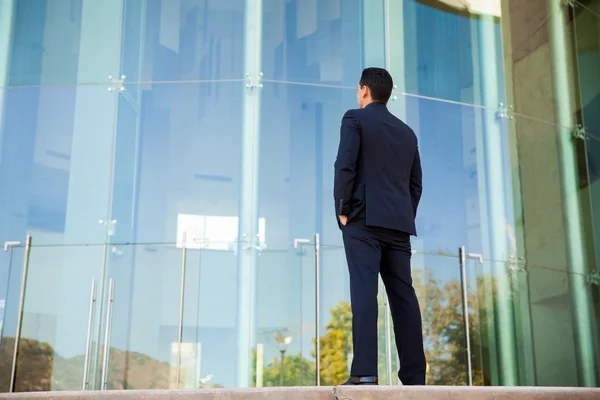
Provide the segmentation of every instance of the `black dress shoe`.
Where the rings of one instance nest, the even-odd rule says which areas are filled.
[[[358,377],[352,376],[342,385],[378,385],[378,378],[375,376],[366,376]]]

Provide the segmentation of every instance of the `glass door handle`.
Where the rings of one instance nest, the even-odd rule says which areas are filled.
[[[109,284],[107,306],[106,320],[105,327],[105,342],[102,365],[102,385],[101,389],[106,391],[108,382],[108,372],[110,349],[110,338],[112,318],[113,304],[114,287],[114,283],[113,279],[109,279]]]
[[[302,245],[305,244],[309,244],[311,240],[307,239],[295,238],[293,243],[293,247],[297,249],[298,248]]]
[[[84,360],[84,369],[82,386],[82,390],[86,391],[88,386],[89,380],[88,381],[89,366],[89,358],[91,342],[92,327],[93,317],[94,312],[96,303],[96,280],[92,278],[88,317],[88,325],[87,330]]]
[[[19,241],[8,241],[4,243],[4,252],[8,252],[9,248],[19,246],[21,245],[21,242]]]

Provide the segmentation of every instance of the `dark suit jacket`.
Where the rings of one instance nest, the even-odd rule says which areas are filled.
[[[372,103],[363,109],[351,110],[344,115],[341,126],[341,137],[335,167],[334,192],[336,215],[347,215],[350,220],[365,209],[366,225],[397,230],[416,236],[415,218],[422,191],[422,173],[417,138],[412,129],[389,112],[384,103]]]

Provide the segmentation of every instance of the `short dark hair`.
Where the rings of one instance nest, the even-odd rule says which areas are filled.
[[[361,87],[365,86],[369,88],[373,101],[382,102],[387,103],[392,94],[393,86],[393,81],[391,76],[388,71],[382,68],[368,68],[364,69],[359,83]]]

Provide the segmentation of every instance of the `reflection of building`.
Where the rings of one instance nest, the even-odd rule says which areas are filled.
[[[485,382],[494,385],[598,385],[598,287],[594,280],[600,246],[597,168],[600,135],[597,106],[600,95],[600,5],[598,0],[368,0],[183,0],[37,1],[35,8],[25,1],[5,0],[0,3],[0,242],[24,242],[27,234],[33,236],[23,313],[22,339],[35,340],[39,349],[49,349],[53,389],[81,389],[84,375],[91,377],[86,388],[142,386],[168,387],[173,345],[203,343],[202,354],[191,352],[189,363],[214,374],[214,383],[226,386],[253,386],[254,348],[263,346],[265,369],[279,355],[277,347],[258,334],[286,325],[294,338],[286,355],[302,355],[311,369],[316,309],[321,313],[321,335],[325,334],[330,309],[349,297],[344,256],[331,202],[332,170],[342,113],[355,105],[355,85],[363,66],[385,66],[392,72],[397,87],[388,108],[413,126],[420,139],[425,178],[414,257],[415,273],[449,286],[460,281],[458,247],[480,256],[466,261],[481,326],[476,342]],[[3,340],[16,332],[24,248],[16,244],[0,255],[0,300],[6,300]],[[320,259],[320,304],[315,299],[315,259]],[[132,373],[143,365],[156,372],[155,380]],[[100,382],[107,364],[120,371]],[[110,303],[108,293],[111,280],[115,289]],[[114,349],[104,358],[103,347]],[[319,233],[320,249],[312,238]]]

